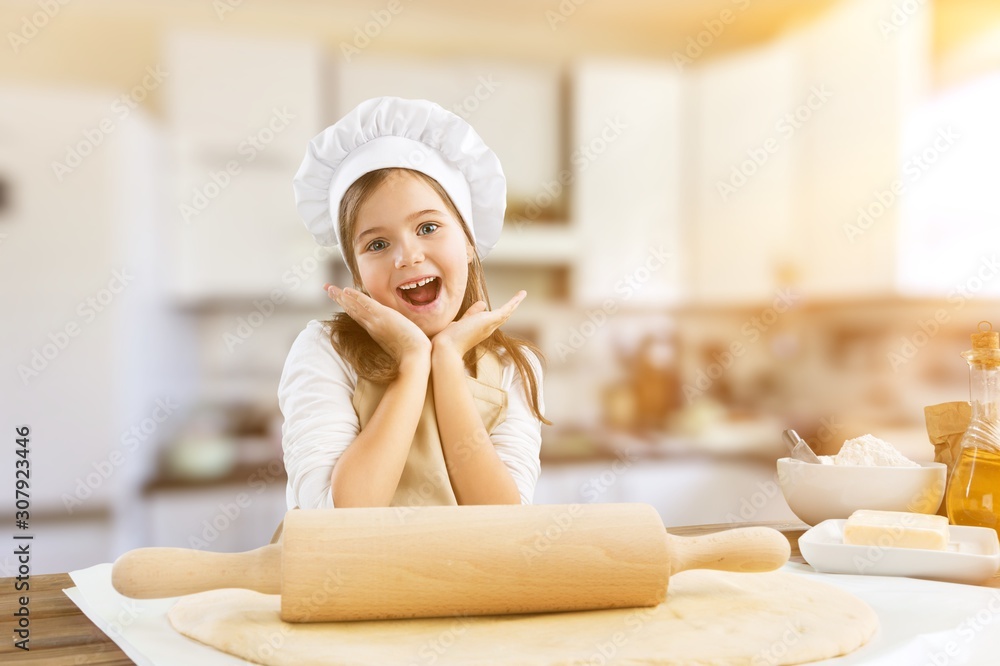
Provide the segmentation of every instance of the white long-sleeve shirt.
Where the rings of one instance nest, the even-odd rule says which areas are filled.
[[[339,354],[331,343],[327,327],[319,320],[311,320],[292,344],[279,382],[278,403],[285,420],[282,427],[282,444],[287,475],[286,502],[289,509],[332,508],[331,476],[335,463],[360,432],[360,423],[352,402],[358,379],[356,371]],[[522,504],[531,503],[540,469],[541,422],[535,417],[516,366],[509,359],[504,363],[500,387],[508,393],[506,418],[489,435],[498,456],[508,469],[519,490]],[[544,414],[541,366],[535,355],[524,349],[536,378],[540,411]]]

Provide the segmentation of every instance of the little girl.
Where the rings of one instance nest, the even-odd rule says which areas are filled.
[[[530,503],[539,472],[540,425],[545,424],[540,350],[499,330],[526,294],[522,290],[497,311],[490,308],[481,261],[499,238],[506,202],[506,183],[497,157],[463,119],[428,101],[384,97],[368,100],[312,140],[294,182],[297,208],[319,244],[339,246],[354,281],[350,289],[325,284],[329,296],[345,310],[328,321],[311,320],[292,344],[278,387],[279,405],[285,419],[282,430],[288,508]]]

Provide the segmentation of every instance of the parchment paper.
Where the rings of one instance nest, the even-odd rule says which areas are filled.
[[[893,577],[855,576],[816,573],[807,565],[789,562],[780,570],[817,579],[851,592],[869,604],[879,616],[881,630],[870,643],[848,656],[814,663],[839,666],[859,664],[890,666],[901,664],[921,664],[995,666],[1000,647],[1000,589]],[[246,662],[202,645],[177,633],[167,622],[166,611],[177,599],[133,600],[120,596],[111,585],[111,563],[69,573],[77,587],[67,592],[68,596],[137,663],[158,666],[174,666],[187,663],[208,666],[235,666]],[[1000,586],[1000,578],[992,584]]]

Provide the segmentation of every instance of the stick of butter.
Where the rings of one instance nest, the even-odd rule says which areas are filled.
[[[949,540],[948,519],[944,516],[906,512],[871,510],[856,510],[845,523],[843,535],[844,544],[902,548],[928,549],[941,551],[946,550]]]

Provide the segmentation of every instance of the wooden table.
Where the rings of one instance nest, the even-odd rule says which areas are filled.
[[[109,638],[94,625],[61,590],[75,586],[68,573],[43,575],[33,575],[30,579],[30,651],[23,651],[13,647],[13,624],[10,620],[18,605],[13,578],[0,578],[0,625],[4,642],[0,647],[0,663],[43,664],[47,666],[98,664],[109,666],[130,666],[134,664]],[[759,523],[704,525],[667,528],[672,535],[693,536],[742,526],[761,525],[780,530],[789,539],[792,554],[790,561],[804,563],[797,545],[799,536],[809,527],[800,523],[759,522]]]

